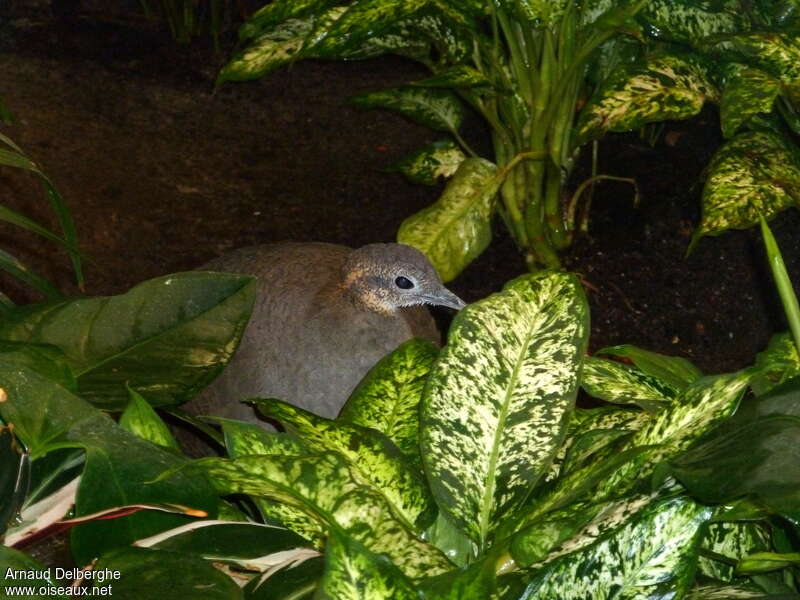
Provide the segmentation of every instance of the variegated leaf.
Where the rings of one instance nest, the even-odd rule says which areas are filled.
[[[651,412],[657,412],[662,405],[676,397],[679,390],[657,378],[646,374],[639,370],[619,362],[588,356],[584,363],[581,385],[588,394],[599,399],[618,404],[637,404],[642,408]]]
[[[644,26],[649,35],[662,39],[683,42],[691,44],[704,37],[717,34],[741,31],[750,27],[747,11],[742,11],[740,3],[736,0],[649,0],[637,18]]]
[[[491,221],[497,191],[501,183],[496,165],[481,158],[470,158],[463,161],[438,200],[432,205],[404,220],[398,232],[398,241],[416,247],[431,260],[442,280],[446,282],[454,278],[487,247],[491,239]]]
[[[781,90],[780,82],[761,70],[748,67],[737,63],[728,65],[720,106],[720,117],[723,134],[727,138],[733,137],[742,125],[746,125],[752,117],[761,114],[767,114],[771,111],[775,100]]]
[[[314,34],[314,40],[310,47],[316,56],[325,57],[337,57],[357,50],[368,39],[379,36],[390,29],[399,22],[409,20],[425,8],[430,0],[356,0],[347,6],[345,11],[336,22]]]
[[[632,519],[624,519],[623,515],[612,513],[619,526],[614,527],[613,521],[604,523],[612,532],[598,535],[603,529],[593,521],[584,531],[584,535],[578,534],[557,551],[563,557],[556,560],[549,556],[550,564],[535,578],[529,589],[531,599],[551,600],[555,598],[562,600],[603,600],[615,598],[680,598],[692,584],[697,548],[698,531],[711,514],[711,509],[696,504],[688,498],[680,497],[649,505],[643,510],[637,511]],[[579,546],[585,546],[579,551],[574,550]],[[623,505],[628,511],[631,505]],[[586,541],[595,542],[586,546]]]
[[[516,598],[520,596],[501,596],[495,594],[497,585],[495,571],[495,560],[494,556],[488,556],[461,569],[451,571],[441,575],[427,578],[419,582],[420,600],[457,600],[476,599],[497,600],[501,598]]]
[[[460,100],[450,90],[431,88],[419,88],[405,87],[367,93],[352,98],[352,103],[357,107],[366,109],[377,108],[384,108],[396,111],[408,118],[432,129],[439,131],[456,132],[460,127],[465,116],[465,109]]]
[[[352,471],[362,481],[372,486],[373,490],[382,495],[395,509],[407,527],[423,529],[430,525],[435,518],[436,508],[426,484],[419,471],[414,470],[396,446],[383,434],[370,428],[329,420],[282,401],[273,399],[255,399],[255,404],[261,413],[278,421],[301,438],[304,445],[317,452],[336,451],[348,459]]]
[[[426,472],[439,505],[481,548],[502,517],[516,508],[545,473],[562,439],[577,391],[579,374],[588,334],[588,311],[585,297],[575,276],[563,273],[543,272],[514,279],[500,292],[462,310],[454,320],[446,346],[433,369],[423,395],[421,441]]]
[[[765,394],[777,385],[788,379],[800,375],[800,358],[792,336],[787,332],[774,335],[771,339],[766,349],[757,355],[754,367],[755,374],[751,382],[751,386],[754,392],[758,396]]]
[[[321,14],[337,3],[337,0],[274,0],[253,13],[241,27],[239,31],[240,40],[250,39],[268,33],[288,20],[304,18],[314,14]]]
[[[751,376],[747,371],[731,374],[703,377],[686,389],[678,400],[673,402],[638,431],[627,441],[621,450],[631,449],[636,447],[653,446],[650,450],[623,466],[609,477],[598,489],[597,496],[601,498],[617,497],[634,488],[637,482],[651,474],[656,465],[675,456],[719,422],[728,417],[736,410],[741,396]]]
[[[604,354],[628,359],[641,371],[646,374],[657,378],[669,385],[683,391],[687,386],[702,377],[702,372],[689,361],[681,357],[665,355],[646,350],[630,345],[619,345],[598,350],[595,354]]]
[[[698,57],[688,54],[660,54],[629,66],[625,65],[614,72],[602,86],[598,88],[589,102],[582,110],[577,127],[580,144],[600,136],[607,131],[630,131],[650,122],[686,118],[698,113],[706,101],[716,101],[719,93],[710,79],[705,66]]]
[[[269,498],[299,509],[328,529],[339,527],[373,552],[386,553],[407,576],[414,578],[427,574],[436,574],[451,569],[452,565],[438,549],[420,540],[397,519],[383,496],[364,486],[354,477],[345,458],[334,451],[302,457],[268,456],[247,456],[232,460],[211,458],[197,461],[195,466],[208,475],[220,494],[240,493]]]
[[[412,85],[422,87],[462,88],[489,87],[492,85],[490,80],[482,73],[474,68],[466,65],[458,65],[423,80],[413,82]]]
[[[337,420],[343,422],[374,429],[384,434],[404,453],[412,466],[421,472],[421,459],[419,447],[419,406],[424,385],[438,353],[438,348],[429,341],[414,339],[404,343],[376,364],[357,386],[344,406]]]
[[[800,99],[800,41],[793,32],[768,31],[752,31],[744,33],[736,33],[712,38],[711,46],[727,59],[736,58],[748,64],[758,67],[781,81],[795,99]]]
[[[715,155],[708,168],[709,174],[702,195],[702,216],[700,224],[694,234],[692,246],[704,235],[716,235],[730,229],[745,229],[757,224],[761,216],[767,219],[800,201],[800,162],[794,149],[778,134],[764,131],[754,131],[738,135],[724,145]]]
[[[388,170],[402,173],[408,180],[425,185],[436,185],[441,178],[447,179],[453,175],[466,157],[459,147],[452,140],[447,139],[437,141],[405,157],[390,167]]]
[[[260,35],[251,41],[242,51],[237,54],[223,67],[218,76],[217,82],[250,80],[258,78],[296,60],[307,36],[312,30],[314,23],[314,16],[310,16],[300,19],[290,19]]]
[[[735,585],[708,584],[693,588],[686,597],[687,600],[782,600],[787,597],[783,594],[777,595],[766,594],[763,589],[755,585],[749,585],[745,584]]]
[[[800,566],[800,552],[791,552],[781,553],[764,551],[751,554],[745,557],[739,561],[736,567],[736,573],[739,575],[755,574],[781,570],[787,567],[796,567]]]
[[[761,524],[754,522],[723,522],[721,523],[710,523],[703,535],[701,541],[702,548],[721,557],[725,557],[731,561],[737,561],[749,554],[759,551],[768,551],[771,547],[769,532]],[[729,564],[720,560],[715,560],[707,553],[699,557],[698,568],[701,573],[717,581],[733,582],[734,577],[734,567]]]
[[[411,581],[395,566],[383,556],[375,554],[353,539],[334,530],[331,534],[326,552],[324,574],[314,597],[319,600],[417,600],[419,597]]]
[[[516,14],[520,20],[524,19],[534,24],[538,27],[549,28],[557,25],[564,16],[570,4],[569,0],[518,0],[514,1],[504,0],[500,0],[498,4],[512,14]]]
[[[179,450],[179,445],[167,426],[147,401],[136,391],[129,389],[130,399],[129,403],[119,420],[120,427],[141,438],[163,447]]]
[[[226,419],[218,419],[222,426],[226,451],[231,458],[253,455],[301,456],[309,454],[308,449],[296,440],[285,434],[269,431],[256,424]],[[253,499],[265,522],[278,523],[304,537],[317,549],[323,549],[327,535],[327,528],[319,520],[293,505],[261,497],[256,497]]]

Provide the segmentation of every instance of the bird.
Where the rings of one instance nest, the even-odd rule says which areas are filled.
[[[282,242],[245,247],[231,251],[204,265],[201,270],[251,275],[258,279],[256,299],[250,320],[234,356],[218,378],[185,408],[191,413],[210,415],[259,423],[269,428],[243,400],[255,397],[280,399],[327,418],[335,418],[352,391],[372,366],[406,340],[416,337],[440,344],[441,338],[434,321],[424,305],[439,305],[459,310],[466,304],[443,285],[434,267],[423,253],[410,246],[397,243],[374,243],[355,249],[342,245],[314,242]]]

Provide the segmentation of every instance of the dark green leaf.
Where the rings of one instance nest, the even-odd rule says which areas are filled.
[[[722,33],[740,31],[749,27],[748,15],[737,0],[649,0],[637,18],[645,27],[646,31],[654,37],[681,42],[692,43],[707,36]]]
[[[156,406],[182,403],[192,397],[216,376],[233,354],[249,317],[255,294],[255,279],[248,277],[218,273],[188,272],[158,278],[142,283],[123,295],[72,300],[27,306],[15,310],[0,326],[0,337],[14,341],[53,344],[63,351],[78,380],[78,388],[82,397],[104,408],[122,408],[129,401],[126,384],[136,389]]]
[[[282,569],[275,573],[270,574],[268,578],[264,576],[254,578],[244,589],[246,600],[309,600],[313,597],[324,570],[324,557],[318,557],[306,560],[296,566]]]
[[[720,106],[720,117],[723,133],[726,138],[733,137],[742,126],[747,124],[750,119],[759,114],[767,114],[771,111],[776,98],[780,91],[780,82],[763,71],[735,63],[730,65],[727,71]]]
[[[455,173],[466,157],[457,145],[451,140],[439,140],[405,157],[390,167],[388,171],[396,171],[401,173],[412,182],[427,185],[436,185],[441,178],[448,179]]]
[[[754,367],[756,373],[751,382],[752,389],[757,396],[763,395],[778,385],[789,379],[800,375],[800,358],[791,335],[787,332],[776,334],[772,337],[766,349],[757,355]]]
[[[363,109],[382,108],[393,110],[412,120],[437,131],[457,132],[465,117],[465,108],[456,95],[449,90],[433,88],[420,88],[406,87],[386,90],[359,95],[352,99],[352,103],[356,106]]]
[[[22,592],[12,593],[10,588],[15,588],[31,586],[36,590],[43,586],[47,588],[67,585],[62,581],[52,579],[53,572],[32,558],[12,548],[0,545],[0,597],[10,599],[17,597],[25,598],[27,600],[44,600],[52,598],[63,599],[68,598],[63,594],[49,593],[35,593]]]
[[[594,354],[605,354],[629,359],[639,369],[646,374],[653,376],[678,389],[682,390],[702,376],[702,372],[684,358],[659,354],[630,345],[619,345],[621,346],[607,347],[599,350]]]

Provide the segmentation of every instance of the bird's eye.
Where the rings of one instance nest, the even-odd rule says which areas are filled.
[[[399,288],[407,290],[414,287],[414,283],[406,277],[400,276],[395,279],[395,283]]]

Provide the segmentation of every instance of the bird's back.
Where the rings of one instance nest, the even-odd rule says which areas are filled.
[[[319,243],[281,243],[248,247],[233,251],[203,266],[202,270],[231,272],[252,275],[258,278],[257,296],[251,319],[238,350],[221,376],[188,407],[194,412],[247,420],[254,420],[253,410],[239,401],[251,397],[277,397],[327,417],[334,417],[363,375],[383,356],[411,337],[421,337],[439,342],[439,334],[427,310],[421,307],[405,308],[390,316],[368,311],[354,303],[341,286],[342,268],[352,249],[338,245]]]

